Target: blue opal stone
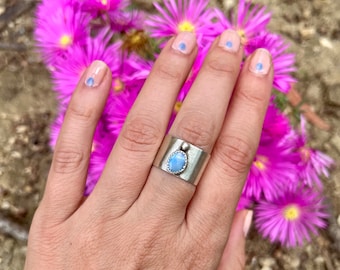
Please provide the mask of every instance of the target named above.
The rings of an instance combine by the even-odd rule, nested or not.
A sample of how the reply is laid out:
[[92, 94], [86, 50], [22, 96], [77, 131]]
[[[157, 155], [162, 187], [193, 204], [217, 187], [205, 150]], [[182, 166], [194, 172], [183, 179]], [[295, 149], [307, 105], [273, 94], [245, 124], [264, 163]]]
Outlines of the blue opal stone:
[[178, 47], [181, 51], [185, 51], [186, 49], [186, 44], [183, 42], [181, 42], [178, 46]]
[[184, 171], [187, 165], [187, 154], [183, 151], [180, 150], [173, 152], [170, 156], [167, 162], [167, 168], [170, 173], [174, 174], [178, 174]]
[[263, 64], [261, 63], [257, 63], [256, 66], [256, 70], [258, 71], [262, 71], [263, 68]]
[[226, 47], [231, 48], [233, 47], [233, 43], [231, 41], [227, 41], [226, 43]]
[[93, 77], [89, 77], [86, 81], [85, 84], [90, 87], [93, 87], [94, 86], [94, 82], [95, 82]]

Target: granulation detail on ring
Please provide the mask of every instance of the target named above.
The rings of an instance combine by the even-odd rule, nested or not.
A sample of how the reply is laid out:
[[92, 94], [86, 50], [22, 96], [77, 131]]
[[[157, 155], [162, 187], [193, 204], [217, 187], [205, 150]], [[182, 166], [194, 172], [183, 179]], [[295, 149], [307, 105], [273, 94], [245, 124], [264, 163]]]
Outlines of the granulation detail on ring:
[[185, 181], [196, 186], [200, 178], [209, 159], [210, 155], [204, 151], [200, 148], [181, 139], [174, 137], [170, 135], [166, 135], [158, 152], [154, 161], [153, 165]]

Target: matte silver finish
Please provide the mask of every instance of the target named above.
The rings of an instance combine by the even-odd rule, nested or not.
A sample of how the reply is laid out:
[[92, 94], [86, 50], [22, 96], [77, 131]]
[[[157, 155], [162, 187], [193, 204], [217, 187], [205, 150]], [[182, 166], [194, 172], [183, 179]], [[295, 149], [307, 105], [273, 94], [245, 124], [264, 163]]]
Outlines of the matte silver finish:
[[[200, 178], [205, 168], [210, 157], [210, 155], [202, 150], [202, 149], [191, 144], [181, 139], [179, 139], [170, 135], [166, 135], [161, 145], [154, 161], [153, 165], [185, 181], [194, 185], [197, 185]], [[171, 154], [179, 150], [185, 151], [187, 155], [187, 163], [185, 169], [181, 173], [175, 174], [169, 171], [168, 166], [168, 161]]]

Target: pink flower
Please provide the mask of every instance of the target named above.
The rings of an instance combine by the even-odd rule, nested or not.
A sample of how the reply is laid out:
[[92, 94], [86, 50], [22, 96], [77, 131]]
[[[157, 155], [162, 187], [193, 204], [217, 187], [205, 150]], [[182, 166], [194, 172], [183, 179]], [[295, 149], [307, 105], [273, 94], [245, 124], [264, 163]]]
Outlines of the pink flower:
[[165, 8], [162, 8], [157, 2], [153, 2], [155, 7], [159, 13], [159, 15], [152, 15], [145, 23], [147, 28], [150, 32], [150, 36], [156, 38], [167, 38], [176, 35], [180, 32], [192, 32], [196, 34], [199, 45], [205, 45], [207, 40], [205, 39], [211, 40], [216, 35], [214, 19], [216, 19], [216, 11], [207, 7], [209, 1], [205, 0], [168, 0], [164, 2]]
[[237, 12], [237, 16], [235, 16], [235, 11], [230, 21], [224, 16], [222, 12], [218, 12], [218, 17], [220, 22], [219, 27], [218, 33], [222, 33], [225, 29], [232, 29], [236, 30], [239, 34], [242, 40], [242, 44], [246, 45], [250, 40], [261, 32], [265, 30], [271, 18], [271, 13], [267, 13], [265, 7], [261, 7], [258, 5], [254, 5], [252, 8], [252, 1], [240, 0], [238, 6]]
[[74, 1], [68, 0], [70, 1], [65, 0], [58, 2], [45, 0], [37, 7], [36, 18], [36, 26], [34, 34], [37, 42], [37, 46], [43, 57], [47, 65], [53, 65], [58, 57], [64, 57], [67, 52], [75, 45], [81, 46], [85, 45], [89, 33], [88, 26], [90, 18], [81, 12], [79, 5], [75, 4]]
[[293, 247], [303, 244], [304, 240], [310, 241], [312, 234], [316, 235], [318, 233], [317, 228], [326, 228], [326, 220], [329, 215], [326, 211], [326, 208], [323, 200], [320, 194], [310, 189], [300, 189], [298, 190], [287, 190], [279, 197], [271, 201], [260, 201], [255, 210], [255, 224], [258, 230], [264, 237], [268, 237], [271, 242], [278, 242], [288, 247]]
[[299, 171], [299, 175], [306, 185], [310, 186], [317, 185], [318, 188], [322, 188], [322, 182], [319, 177], [322, 175], [329, 178], [329, 170], [334, 163], [333, 159], [321, 152], [311, 148], [308, 146], [307, 141], [306, 122], [304, 118], [305, 117], [301, 117], [301, 128], [300, 133], [297, 138], [296, 145], [297, 151], [300, 157], [300, 161], [298, 164]]
[[243, 192], [246, 197], [258, 200], [264, 196], [267, 200], [271, 200], [281, 195], [283, 187], [295, 185], [299, 179], [298, 179], [296, 163], [298, 158], [292, 149], [288, 149], [284, 146], [280, 146], [277, 142], [267, 144], [260, 144], [253, 162], [245, 184]]
[[65, 54], [65, 58], [60, 58], [56, 62], [52, 71], [52, 76], [54, 83], [54, 89], [57, 93], [58, 97], [62, 104], [68, 104], [72, 95], [72, 94], [76, 87], [78, 82], [86, 68], [95, 60], [100, 60], [105, 62], [109, 67], [113, 73], [120, 69], [120, 58], [118, 57], [121, 44], [119, 43], [111, 44], [109, 43], [112, 36], [107, 30], [103, 30], [96, 37], [92, 38], [88, 37], [85, 46], [75, 45]]

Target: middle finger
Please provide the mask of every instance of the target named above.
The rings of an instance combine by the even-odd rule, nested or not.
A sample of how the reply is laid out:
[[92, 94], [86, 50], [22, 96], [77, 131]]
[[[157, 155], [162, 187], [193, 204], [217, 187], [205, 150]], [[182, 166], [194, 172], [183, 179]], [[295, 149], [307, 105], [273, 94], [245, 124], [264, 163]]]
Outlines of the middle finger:
[[[240, 71], [240, 67], [243, 53], [239, 36], [234, 30], [227, 30], [214, 42], [193, 85], [184, 102], [172, 126], [169, 131], [170, 135], [179, 138], [200, 148], [206, 152], [210, 153], [219, 134], [223, 123], [228, 105], [230, 99]], [[172, 215], [176, 213], [182, 215], [195, 190], [193, 186], [175, 176], [157, 168], [153, 167], [150, 172], [149, 178], [141, 195], [140, 200], [144, 203], [150, 203], [159, 209], [163, 206], [167, 213]]]

